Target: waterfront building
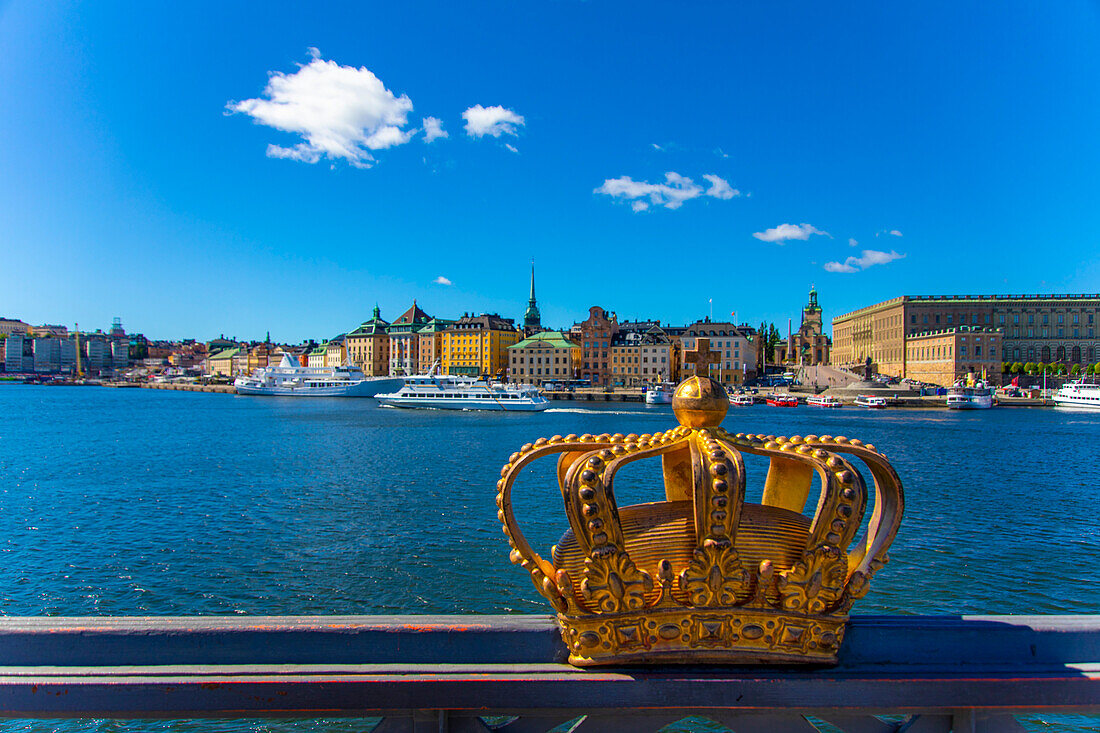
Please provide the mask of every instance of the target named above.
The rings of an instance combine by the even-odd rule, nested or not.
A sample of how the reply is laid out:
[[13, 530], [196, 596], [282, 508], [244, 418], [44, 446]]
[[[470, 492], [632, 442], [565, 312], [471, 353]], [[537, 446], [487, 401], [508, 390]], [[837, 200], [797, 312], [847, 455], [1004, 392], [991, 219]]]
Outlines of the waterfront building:
[[56, 373], [60, 371], [60, 339], [52, 336], [34, 337], [32, 346], [33, 354], [33, 370], [38, 373]]
[[508, 376], [509, 380], [518, 383], [538, 385], [548, 382], [556, 382], [573, 378], [576, 372], [576, 367], [581, 358], [581, 348], [558, 331], [540, 331], [509, 347], [509, 367]]
[[430, 316], [417, 306], [415, 299], [411, 307], [403, 313], [388, 326], [387, 333], [389, 340], [389, 357], [388, 374], [392, 376], [416, 374], [419, 366], [419, 330], [431, 320]]
[[608, 314], [601, 306], [592, 306], [589, 310], [589, 318], [573, 327], [577, 330], [577, 337], [582, 347], [580, 378], [590, 380], [593, 386], [607, 386], [612, 383], [611, 362], [610, 353], [612, 340], [618, 332], [618, 320], [615, 313]]
[[530, 336], [543, 330], [541, 323], [541, 317], [537, 306], [535, 292], [534, 267], [534, 262], [532, 261], [529, 299], [527, 308], [524, 315], [523, 324], [524, 322], [523, 330], [526, 335]]
[[267, 367], [270, 364], [278, 364], [281, 356], [272, 359], [273, 349], [270, 343], [263, 343], [248, 349], [248, 359], [245, 373], [251, 375], [255, 369]]
[[823, 332], [822, 308], [818, 305], [818, 292], [811, 286], [808, 303], [803, 307], [800, 327], [797, 332], [789, 333], [787, 340], [776, 345], [775, 358], [776, 363], [792, 363], [803, 366], [829, 365], [831, 340]]
[[[737, 387], [743, 385], [746, 380], [754, 378], [758, 372], [757, 351], [753, 342], [741, 332], [737, 325], [729, 322], [717, 322], [705, 318], [688, 325], [681, 339], [681, 352], [696, 348], [696, 337], [709, 337], [711, 352], [718, 354], [718, 361], [708, 365], [710, 377], [728, 387]], [[683, 364], [681, 369], [680, 380], [695, 374], [695, 364]]]
[[31, 327], [26, 323], [16, 319], [0, 318], [0, 336], [5, 336], [15, 333], [22, 334], [26, 334]]
[[317, 346], [308, 353], [306, 366], [312, 368], [321, 368], [325, 367], [327, 347], [326, 343]]
[[507, 348], [522, 340], [522, 333], [515, 328], [513, 320], [504, 318], [496, 314], [484, 314], [477, 316], [466, 314], [443, 331], [441, 342], [441, 364], [443, 373], [461, 375], [503, 375], [509, 365]]
[[[377, 304], [373, 310], [371, 319], [363, 323], [347, 335], [347, 351], [348, 363], [360, 368], [366, 376], [388, 376], [390, 372], [390, 341], [388, 333], [389, 323], [380, 317], [380, 309]], [[325, 366], [334, 366], [338, 365], [329, 363]]]
[[213, 354], [230, 349], [235, 348], [237, 344], [236, 340], [225, 338], [223, 334], [217, 338], [206, 342], [207, 352]]
[[676, 351], [672, 339], [658, 325], [647, 331], [620, 331], [611, 341], [611, 370], [612, 384], [616, 386], [634, 387], [672, 380]]
[[233, 361], [240, 351], [236, 346], [231, 348], [224, 349], [215, 353], [211, 353], [206, 362], [205, 373], [214, 376], [234, 376]]
[[832, 363], [852, 366], [861, 365], [869, 358], [876, 372], [906, 377], [907, 338], [914, 334], [966, 325], [999, 328], [1002, 332], [999, 359], [1003, 362], [1033, 362], [1075, 364], [1083, 365], [1100, 361], [1100, 294], [1061, 295], [1007, 295], [901, 296], [833, 318]]
[[449, 327], [454, 324], [454, 320], [432, 318], [417, 331], [418, 350], [417, 359], [418, 357], [417, 374], [427, 374], [437, 362], [441, 365], [442, 361], [442, 348], [443, 332]]
[[984, 379], [992, 386], [1002, 385], [1002, 334], [999, 328], [980, 326], [957, 326], [949, 329], [924, 331], [911, 334], [906, 338], [906, 376], [924, 382], [949, 386], [971, 374]]
[[325, 346], [324, 367], [330, 367], [341, 366], [347, 363], [346, 334], [340, 334], [326, 343]]
[[11, 332], [4, 341], [5, 349], [5, 371], [9, 373], [25, 373], [34, 371], [33, 348], [33, 339], [22, 332]]
[[236, 352], [232, 358], [231, 376], [247, 375], [250, 374], [248, 368], [250, 347], [247, 345], [242, 345]]

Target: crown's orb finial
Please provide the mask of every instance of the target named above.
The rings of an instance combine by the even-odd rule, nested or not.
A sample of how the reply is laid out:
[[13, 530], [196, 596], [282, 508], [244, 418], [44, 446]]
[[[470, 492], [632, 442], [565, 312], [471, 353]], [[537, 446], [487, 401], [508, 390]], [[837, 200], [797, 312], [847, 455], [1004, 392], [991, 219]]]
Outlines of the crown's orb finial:
[[724, 388], [717, 382], [707, 377], [690, 377], [679, 384], [674, 393], [672, 404], [674, 413], [681, 425], [694, 428], [707, 427], [715, 427], [721, 424], [729, 408], [729, 398]]
[[697, 337], [694, 349], [684, 350], [683, 364], [693, 364], [696, 376], [684, 380], [676, 389], [673, 399], [673, 410], [681, 424], [688, 427], [714, 427], [720, 425], [729, 407], [728, 395], [719, 383], [709, 378], [710, 365], [720, 363], [720, 353], [710, 351], [710, 339], [705, 337]]

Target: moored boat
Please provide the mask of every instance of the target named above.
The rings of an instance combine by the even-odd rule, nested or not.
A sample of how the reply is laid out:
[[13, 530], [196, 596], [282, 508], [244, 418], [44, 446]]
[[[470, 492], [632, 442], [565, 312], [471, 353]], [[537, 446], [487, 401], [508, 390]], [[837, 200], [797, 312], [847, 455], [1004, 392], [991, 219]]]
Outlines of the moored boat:
[[968, 385], [959, 380], [949, 389], [945, 405], [950, 409], [989, 409], [994, 405], [993, 390], [984, 381], [978, 381]]
[[740, 394], [742, 395], [730, 395], [729, 402], [734, 406], [751, 406], [755, 404], [754, 398], [750, 395]]
[[461, 410], [515, 411], [520, 412], [541, 411], [549, 407], [549, 402], [534, 386], [505, 384], [472, 377], [451, 375], [425, 374], [407, 378], [401, 389], [396, 392], [376, 395], [379, 402], [390, 407]]
[[259, 368], [249, 376], [240, 376], [233, 382], [238, 394], [247, 395], [329, 397], [371, 397], [380, 393], [400, 389], [403, 380], [399, 378], [383, 377], [366, 377], [360, 368], [352, 366], [322, 367], [302, 367], [294, 361], [285, 353], [279, 365]]
[[854, 402], [855, 405], [862, 407], [876, 409], [881, 409], [887, 407], [887, 402], [885, 398], [880, 396], [863, 394], [865, 395], [858, 395]]
[[645, 399], [645, 404], [671, 404], [675, 388], [671, 383], [661, 383], [653, 386], [646, 390]]
[[806, 398], [806, 405], [826, 408], [839, 408], [843, 406], [840, 400], [833, 396], [829, 395], [817, 395]]
[[1056, 407], [1065, 407], [1095, 409], [1100, 409], [1100, 383], [1087, 383], [1082, 380], [1065, 384], [1054, 394], [1053, 399]]
[[766, 400], [766, 404], [770, 406], [785, 407], [797, 407], [799, 403], [797, 396], [787, 393], [775, 393], [767, 395]]

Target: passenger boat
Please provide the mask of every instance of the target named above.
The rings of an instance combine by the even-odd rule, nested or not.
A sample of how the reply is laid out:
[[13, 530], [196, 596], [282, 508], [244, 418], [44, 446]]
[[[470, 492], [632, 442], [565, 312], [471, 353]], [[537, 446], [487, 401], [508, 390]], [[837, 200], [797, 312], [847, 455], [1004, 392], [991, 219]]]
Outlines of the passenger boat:
[[648, 388], [645, 394], [645, 404], [671, 404], [675, 388], [671, 383], [661, 383]]
[[403, 387], [397, 392], [377, 395], [378, 402], [392, 407], [461, 410], [520, 411], [539, 411], [547, 409], [549, 402], [534, 386], [504, 384], [467, 376], [424, 374], [405, 378]]
[[879, 409], [887, 407], [887, 402], [884, 397], [872, 395], [858, 395], [854, 402], [855, 405], [867, 408]]
[[730, 395], [729, 402], [734, 406], [751, 406], [755, 404], [754, 398], [750, 395]]
[[949, 409], [989, 409], [994, 405], [993, 396], [993, 390], [984, 381], [978, 381], [969, 386], [960, 381], [948, 389], [946, 405]]
[[766, 404], [770, 406], [785, 407], [798, 407], [798, 397], [788, 393], [767, 394], [766, 400]]
[[400, 389], [403, 380], [399, 378], [381, 377], [366, 377], [360, 368], [353, 366], [321, 367], [303, 367], [295, 362], [288, 354], [284, 354], [279, 365], [259, 368], [250, 376], [240, 376], [233, 382], [237, 392], [243, 395], [257, 395], [311, 397], [371, 397], [380, 393]]
[[842, 407], [842, 403], [836, 397], [828, 395], [817, 395], [806, 398], [806, 405], [826, 408], [838, 408]]
[[1058, 390], [1052, 398], [1056, 407], [1066, 407], [1100, 409], [1100, 383], [1086, 383], [1082, 380], [1067, 383]]

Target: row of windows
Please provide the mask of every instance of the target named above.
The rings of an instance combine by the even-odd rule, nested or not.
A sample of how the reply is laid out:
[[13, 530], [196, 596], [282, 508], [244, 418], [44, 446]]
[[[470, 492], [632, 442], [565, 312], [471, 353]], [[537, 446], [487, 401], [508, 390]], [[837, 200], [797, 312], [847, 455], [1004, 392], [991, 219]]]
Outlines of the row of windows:
[[543, 359], [546, 359], [545, 363], [549, 364], [551, 363], [558, 364], [569, 360], [568, 357], [553, 357], [553, 362], [550, 361], [551, 357], [531, 357], [526, 361], [522, 356], [518, 356], [514, 354], [512, 356], [512, 364], [542, 364], [544, 363]]
[[1070, 361], [1078, 363], [1092, 363], [1100, 358], [1100, 346], [1095, 346], [1082, 348], [1077, 346], [1068, 349], [1064, 346], [1058, 347], [1052, 350], [1049, 346], [1038, 348], [1034, 346], [1028, 347], [1017, 347], [1011, 349], [1011, 357], [1009, 348], [1003, 350], [1003, 357], [1006, 361], [1010, 359], [1017, 361], [1023, 360], [1030, 361], [1038, 360], [1049, 363], [1053, 354], [1055, 361]]
[[[1019, 328], [1012, 328], [1011, 338], [1051, 338], [1051, 328], [1040, 328], [1042, 329], [1028, 328], [1026, 330]], [[1088, 328], [1086, 334], [1082, 336], [1080, 328], [1072, 328], [1072, 338], [1094, 338], [1094, 328]], [[1056, 328], [1054, 338], [1066, 338], [1065, 328]], [[1025, 335], [1021, 336], [1022, 331]]]

